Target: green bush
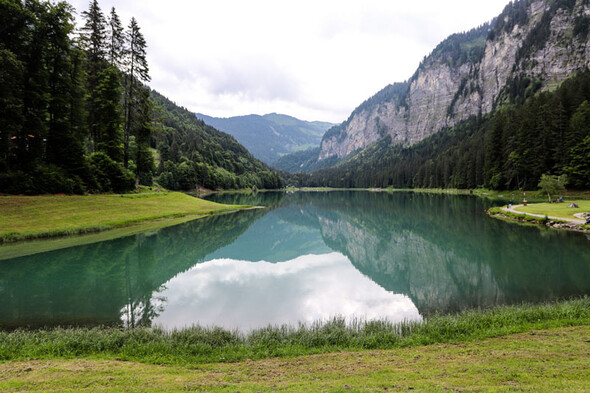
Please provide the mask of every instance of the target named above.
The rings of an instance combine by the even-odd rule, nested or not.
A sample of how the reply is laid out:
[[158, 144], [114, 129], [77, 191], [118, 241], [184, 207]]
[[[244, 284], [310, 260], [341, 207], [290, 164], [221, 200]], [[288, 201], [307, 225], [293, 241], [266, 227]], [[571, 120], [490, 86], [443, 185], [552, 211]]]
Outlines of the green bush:
[[135, 177], [132, 172], [124, 168], [121, 164], [114, 161], [107, 155], [102, 152], [95, 152], [88, 157], [88, 161], [92, 172], [96, 181], [97, 189], [93, 191], [104, 192], [124, 192], [134, 189], [135, 185]]

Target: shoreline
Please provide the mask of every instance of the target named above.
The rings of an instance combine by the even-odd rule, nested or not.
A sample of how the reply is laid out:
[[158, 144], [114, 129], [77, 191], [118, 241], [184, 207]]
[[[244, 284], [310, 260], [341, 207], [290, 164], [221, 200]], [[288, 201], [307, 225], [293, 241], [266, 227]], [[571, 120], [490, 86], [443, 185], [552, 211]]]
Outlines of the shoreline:
[[0, 197], [0, 220], [2, 224], [0, 238], [0, 260], [84, 244], [88, 244], [155, 230], [210, 216], [233, 213], [244, 210], [260, 208], [248, 205], [225, 205], [202, 200], [182, 193], [164, 193], [160, 194], [135, 194], [83, 196], [39, 196], [35, 197], [9, 196]]
[[27, 239], [10, 242], [0, 243], [0, 261], [15, 258], [77, 246], [86, 245], [111, 240], [143, 233], [150, 233], [165, 228], [208, 217], [237, 213], [237, 212], [264, 208], [265, 207], [253, 206], [247, 208], [214, 212], [208, 214], [194, 215], [190, 215], [179, 217], [172, 217], [140, 222], [123, 226], [108, 228], [92, 233], [68, 234], [61, 236]]
[[490, 208], [486, 212], [488, 216], [498, 219], [517, 224], [531, 224], [552, 229], [566, 230], [571, 232], [586, 233], [590, 233], [590, 226], [586, 225], [584, 220], [564, 218], [518, 211], [514, 209], [524, 205], [514, 205], [511, 209], [506, 206]]
[[[590, 326], [590, 298], [586, 296], [567, 300], [546, 301], [538, 304], [524, 303], [517, 305], [498, 305], [489, 309], [469, 309], [452, 314], [436, 315], [419, 322], [392, 322], [385, 320], [346, 319], [339, 317], [320, 321], [309, 326], [304, 324], [295, 325], [269, 326], [245, 333], [212, 326], [206, 327], [196, 325], [178, 329], [164, 329], [158, 326], [127, 329], [120, 327], [60, 327], [40, 329], [0, 330], [0, 358], [4, 361], [19, 361], [33, 359], [52, 359], [100, 357], [147, 363], [189, 365], [311, 355], [321, 353], [333, 353], [345, 350], [363, 351], [369, 349], [392, 349], [406, 347], [420, 347], [433, 344], [461, 343], [525, 332], [532, 330], [572, 326]], [[146, 347], [152, 348], [149, 352], [144, 351]], [[40, 341], [48, 344], [39, 346]]]

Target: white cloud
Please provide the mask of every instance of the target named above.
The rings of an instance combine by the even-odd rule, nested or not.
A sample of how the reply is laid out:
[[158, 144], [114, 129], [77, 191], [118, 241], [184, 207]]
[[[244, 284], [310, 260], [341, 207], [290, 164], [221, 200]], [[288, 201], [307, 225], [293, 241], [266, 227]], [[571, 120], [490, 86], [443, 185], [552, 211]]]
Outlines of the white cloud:
[[[343, 121], [357, 105], [389, 83], [405, 80], [411, 76], [422, 58], [449, 34], [470, 29], [500, 14], [507, 0], [416, 0], [411, 2], [396, 0], [313, 1], [235, 0], [202, 1], [170, 0], [164, 2], [153, 0], [103, 0], [99, 2], [106, 15], [113, 5], [126, 24], [132, 15], [136, 17], [148, 42], [148, 58], [151, 66], [152, 86], [176, 102], [194, 111], [216, 116], [229, 116], [257, 113], [281, 112], [310, 120]], [[88, 8], [89, 1], [69, 0], [79, 12]]]
[[164, 312], [153, 323], [167, 328], [182, 327], [198, 324], [202, 326], [220, 326], [230, 329], [248, 330], [270, 325], [309, 323], [319, 320], [326, 320], [334, 316], [353, 317], [372, 319], [387, 319], [393, 322], [407, 320], [421, 320], [418, 310], [407, 296], [388, 292], [360, 273], [340, 252], [321, 255], [305, 255], [290, 261], [278, 263], [237, 261], [229, 259], [218, 259], [200, 264], [166, 283], [167, 289], [155, 297], [166, 297]]

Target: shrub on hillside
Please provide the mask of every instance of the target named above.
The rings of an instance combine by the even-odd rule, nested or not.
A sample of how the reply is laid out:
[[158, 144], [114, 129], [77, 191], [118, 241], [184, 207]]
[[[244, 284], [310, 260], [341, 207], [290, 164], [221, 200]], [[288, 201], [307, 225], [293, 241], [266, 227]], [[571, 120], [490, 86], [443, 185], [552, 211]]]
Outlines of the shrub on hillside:
[[102, 152], [95, 152], [88, 157], [88, 161], [92, 172], [96, 181], [96, 191], [101, 192], [123, 192], [131, 190], [135, 187], [135, 177], [132, 172], [124, 168], [121, 164], [114, 161], [107, 155]]

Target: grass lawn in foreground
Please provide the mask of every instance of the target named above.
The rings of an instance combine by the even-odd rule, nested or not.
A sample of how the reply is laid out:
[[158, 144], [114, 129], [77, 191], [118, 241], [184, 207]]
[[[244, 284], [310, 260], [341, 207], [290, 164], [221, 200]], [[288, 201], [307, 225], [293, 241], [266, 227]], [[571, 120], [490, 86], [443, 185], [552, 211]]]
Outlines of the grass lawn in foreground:
[[[575, 219], [580, 219], [574, 216], [574, 214], [579, 213], [585, 213], [590, 212], [590, 201], [586, 200], [576, 200], [574, 201], [569, 201], [561, 203], [539, 203], [531, 204], [525, 207], [518, 207], [516, 210], [520, 212], [544, 215], [555, 217]], [[570, 203], [576, 203], [580, 208], [568, 208]]]
[[168, 193], [113, 195], [67, 196], [0, 196], [0, 240], [15, 240], [90, 232], [124, 226], [136, 223], [161, 219], [197, 215], [202, 215], [239, 209], [244, 206], [223, 205], [203, 200], [181, 193], [170, 192]]
[[445, 344], [380, 351], [345, 352], [297, 357], [186, 366], [144, 364], [132, 362], [97, 359], [43, 360], [0, 363], [0, 391], [8, 392], [55, 391], [101, 392], [114, 391], [169, 392], [203, 391], [212, 392], [366, 392], [407, 391], [424, 392], [470, 391], [581, 392], [590, 390], [590, 326], [579, 326], [540, 330], [458, 344]]

